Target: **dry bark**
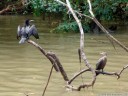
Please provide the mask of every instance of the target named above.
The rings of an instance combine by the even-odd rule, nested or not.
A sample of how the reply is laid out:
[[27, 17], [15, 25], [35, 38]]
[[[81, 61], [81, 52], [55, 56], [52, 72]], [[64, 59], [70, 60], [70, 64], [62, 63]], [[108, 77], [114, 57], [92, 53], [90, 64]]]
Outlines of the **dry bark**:
[[61, 74], [63, 77], [63, 78], [66, 82], [69, 81], [68, 77], [62, 65], [56, 55], [52, 52], [46, 52], [43, 48], [33, 41], [31, 40], [26, 41], [31, 44], [37, 48], [39, 48], [37, 49], [41, 51], [42, 54], [43, 52], [44, 57], [45, 55], [47, 59], [48, 58], [52, 64], [54, 68], [57, 72], [61, 72]]
[[92, 77], [92, 81], [83, 85], [83, 86], [80, 85], [78, 90], [82, 87], [88, 87], [93, 86], [96, 80], [96, 76], [95, 71], [90, 64], [87, 59], [86, 55], [84, 51], [84, 33], [82, 25], [80, 21], [76, 15], [76, 14], [72, 8], [70, 4], [69, 0], [66, 0], [66, 4], [62, 2], [59, 0], [54, 0], [64, 5], [68, 8], [69, 12], [71, 12], [71, 13], [76, 21], [78, 25], [80, 33], [80, 42], [79, 55], [80, 59], [84, 59], [83, 60], [85, 64], [85, 66], [87, 66], [91, 71], [93, 75]]
[[[72, 89], [70, 90], [75, 90], [80, 91], [81, 89], [82, 88], [89, 87], [92, 85], [88, 86], [90, 85], [83, 85], [83, 84], [78, 87], [74, 87], [70, 85], [78, 76], [88, 71], [92, 71], [89, 69], [84, 69], [74, 75], [68, 82], [66, 87]], [[108, 72], [96, 70], [94, 71], [100, 74], [107, 75], [113, 75], [117, 76], [117, 80], [118, 79], [121, 77], [121, 73], [127, 68], [128, 68], [128, 65], [126, 65], [126, 66], [122, 68], [119, 72]]]
[[[89, 7], [89, 11], [91, 16], [90, 16], [83, 14], [82, 14], [77, 11], [73, 10], [70, 4], [69, 0], [66, 0], [66, 3], [63, 2], [59, 0], [54, 0], [57, 2], [67, 7], [68, 11], [68, 13], [70, 12], [73, 16], [78, 25], [80, 33], [80, 48], [78, 50], [80, 63], [81, 63], [81, 59], [83, 59], [85, 64], [88, 68], [89, 69], [85, 69], [76, 75], [76, 77], [73, 77], [71, 80], [69, 80], [67, 87], [74, 90], [80, 91], [82, 87], [83, 88], [93, 86], [96, 80], [96, 76], [95, 72], [99, 72], [100, 74], [115, 75], [119, 78], [120, 78], [120, 75], [124, 69], [126, 69], [128, 66], [124, 67], [122, 71], [121, 70], [120, 74], [115, 72], [104, 72], [98, 71], [93, 69], [87, 59], [84, 51], [84, 34], [81, 22], [80, 21], [76, 15], [76, 13], [80, 15], [80, 16], [84, 16], [94, 21], [107, 36], [109, 38], [114, 41], [119, 45], [126, 51], [128, 52], [128, 48], [115, 38], [103, 27], [95, 17], [94, 13], [93, 13], [91, 4], [90, 0], [87, 0]], [[89, 83], [88, 83], [81, 85], [77, 88], [69, 85], [75, 78], [81, 74], [85, 72], [83, 71], [87, 72], [85, 71], [91, 71], [93, 74], [92, 81]]]

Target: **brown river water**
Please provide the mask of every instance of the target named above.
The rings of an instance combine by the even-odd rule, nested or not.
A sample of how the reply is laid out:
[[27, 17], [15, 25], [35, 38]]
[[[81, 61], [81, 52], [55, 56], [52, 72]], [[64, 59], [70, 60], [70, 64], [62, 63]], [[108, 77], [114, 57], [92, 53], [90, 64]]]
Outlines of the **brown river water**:
[[[70, 78], [76, 73], [80, 71], [80, 65], [78, 57], [77, 49], [79, 48], [79, 33], [66, 33], [62, 34], [58, 33], [50, 33], [51, 28], [48, 21], [42, 21], [40, 17], [24, 16], [0, 16], [0, 96], [27, 96], [24, 94], [28, 94], [30, 96], [42, 96], [43, 91], [47, 81], [51, 67], [51, 63], [47, 59], [47, 58], [40, 53], [33, 45], [27, 44], [19, 45], [16, 36], [17, 26], [23, 23], [26, 18], [30, 18], [35, 20], [35, 24], [39, 32], [40, 38], [37, 42], [33, 37], [31, 38], [41, 46], [47, 51], [53, 51], [57, 55], [61, 62], [69, 78]], [[46, 91], [45, 96], [128, 96], [128, 68], [122, 74], [119, 80], [116, 79], [116, 76], [99, 75], [93, 88], [92, 87], [83, 89], [79, 92], [75, 91], [67, 91], [65, 87], [66, 83], [63, 79], [60, 73], [53, 71], [50, 82]], [[104, 71], [111, 72], [119, 72], [124, 66], [128, 64], [128, 53], [116, 44], [115, 43], [116, 51], [113, 47], [109, 41], [104, 34], [97, 35], [91, 34], [85, 34], [85, 51], [89, 62], [94, 69], [97, 61], [100, 57], [99, 53], [105, 50], [108, 54], [108, 61]], [[122, 34], [114, 34], [112, 35], [128, 47], [128, 28], [126, 27], [121, 28], [117, 31], [124, 33]], [[87, 72], [82, 75], [83, 81], [80, 75], [72, 84], [76, 87], [84, 82], [88, 82], [91, 80], [92, 76], [91, 72]], [[82, 61], [81, 67], [82, 69], [87, 68]]]

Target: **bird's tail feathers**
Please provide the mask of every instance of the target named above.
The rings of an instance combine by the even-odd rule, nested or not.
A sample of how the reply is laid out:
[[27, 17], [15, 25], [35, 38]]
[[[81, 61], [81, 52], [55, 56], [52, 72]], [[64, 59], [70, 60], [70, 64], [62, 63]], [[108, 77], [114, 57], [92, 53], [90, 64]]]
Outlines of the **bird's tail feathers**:
[[24, 44], [27, 39], [25, 38], [21, 38], [21, 41], [20, 39], [19, 44]]

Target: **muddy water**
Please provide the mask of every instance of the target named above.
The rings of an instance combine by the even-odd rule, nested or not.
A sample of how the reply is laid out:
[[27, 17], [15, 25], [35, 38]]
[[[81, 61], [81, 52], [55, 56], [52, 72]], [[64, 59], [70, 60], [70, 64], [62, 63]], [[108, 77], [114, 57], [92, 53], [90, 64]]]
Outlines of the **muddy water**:
[[[17, 25], [23, 23], [24, 19], [29, 17], [17, 16], [0, 16], [0, 96], [25, 96], [26, 93], [30, 96], [41, 96], [45, 86], [51, 67], [50, 63], [34, 46], [27, 44], [19, 45], [16, 36]], [[71, 78], [74, 74], [80, 70], [80, 65], [79, 63], [77, 51], [79, 47], [79, 33], [58, 34], [54, 33], [49, 33], [50, 28], [51, 29], [48, 21], [43, 21], [39, 18], [30, 16], [29, 18], [34, 19], [41, 39], [35, 42], [39, 43], [46, 51], [52, 51], [56, 53], [62, 63], [69, 78]], [[128, 68], [122, 74], [120, 79], [118, 80], [113, 76], [99, 75], [93, 88], [86, 89], [79, 92], [71, 91], [65, 91], [65, 83], [60, 73], [53, 71], [53, 73], [48, 87], [45, 96], [112, 96], [113, 93], [116, 96], [128, 96]], [[99, 35], [85, 34], [85, 51], [88, 59], [91, 65], [95, 68], [95, 64], [100, 57], [99, 53], [105, 50], [108, 54], [108, 61], [106, 66], [104, 70], [110, 72], [119, 72], [123, 66], [128, 65], [128, 53], [127, 53], [117, 45], [115, 43], [116, 51], [113, 47], [107, 38], [103, 34]], [[89, 82], [91, 79], [91, 73], [87, 72], [82, 75], [84, 80], [80, 77], [73, 82], [73, 85], [77, 86], [85, 82]], [[115, 37], [127, 46], [128, 46], [128, 34], [123, 32], [125, 34], [114, 35]], [[85, 68], [83, 61], [81, 67], [82, 69]], [[121, 31], [128, 31], [125, 26], [126, 30], [118, 30]], [[31, 39], [35, 40], [34, 38]]]

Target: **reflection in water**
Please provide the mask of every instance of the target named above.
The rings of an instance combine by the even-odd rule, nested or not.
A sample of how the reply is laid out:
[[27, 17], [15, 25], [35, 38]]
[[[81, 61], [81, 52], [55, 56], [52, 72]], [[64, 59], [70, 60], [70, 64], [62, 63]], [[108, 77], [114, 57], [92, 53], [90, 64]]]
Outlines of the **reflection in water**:
[[[51, 66], [50, 62], [38, 51], [35, 47], [28, 44], [19, 45], [17, 40], [16, 39], [16, 34], [17, 26], [18, 24], [22, 24], [23, 22], [26, 17], [20, 16], [0, 16], [0, 96], [25, 96], [25, 94], [29, 94], [29, 96], [41, 96], [42, 93], [46, 83]], [[35, 23], [40, 35], [40, 40], [36, 41], [38, 43], [46, 50], [48, 51], [52, 51], [56, 53], [63, 65], [66, 71], [69, 78], [75, 73], [79, 71], [80, 66], [78, 57], [77, 50], [79, 47], [79, 34], [72, 34], [74, 33], [66, 34], [59, 34], [49, 33], [49, 26], [47, 21], [43, 21], [39, 18], [35, 17], [30, 17], [35, 20]], [[85, 89], [80, 92], [69, 92], [65, 91], [65, 86], [64, 88], [65, 83], [60, 74], [53, 71], [53, 74], [47, 90], [46, 93], [47, 96], [60, 96], [58, 95], [65, 96], [94, 96], [98, 94], [115, 93], [124, 93], [128, 92], [128, 70], [125, 70], [119, 80], [118, 79], [117, 81], [115, 76], [111, 76], [99, 75], [95, 84], [94, 88]], [[86, 41], [85, 46], [85, 50], [87, 57], [89, 61], [92, 65], [94, 68], [97, 61], [100, 57], [99, 53], [105, 50], [108, 54], [108, 62], [104, 70], [106, 71], [115, 72], [119, 71], [124, 65], [128, 64], [128, 55], [125, 51], [115, 44], [117, 50], [114, 50], [114, 49], [107, 38], [102, 34], [103, 35], [94, 35], [86, 34], [85, 41]], [[127, 42], [128, 35], [126, 34], [122, 34], [114, 36], [117, 38], [126, 45], [128, 46], [128, 40]], [[87, 72], [89, 73], [83, 74], [84, 81], [89, 81], [91, 78], [91, 73]], [[79, 78], [75, 80], [74, 85], [81, 84], [82, 82], [81, 78]], [[83, 62], [81, 67], [85, 68]]]

